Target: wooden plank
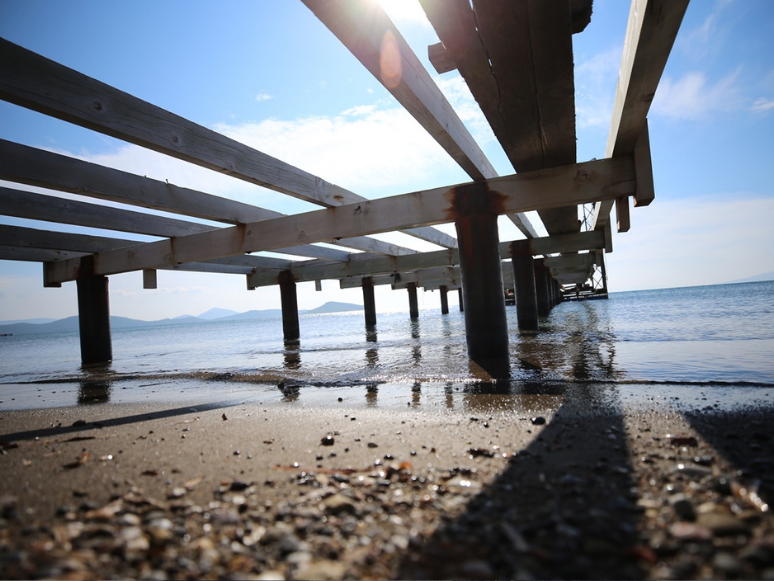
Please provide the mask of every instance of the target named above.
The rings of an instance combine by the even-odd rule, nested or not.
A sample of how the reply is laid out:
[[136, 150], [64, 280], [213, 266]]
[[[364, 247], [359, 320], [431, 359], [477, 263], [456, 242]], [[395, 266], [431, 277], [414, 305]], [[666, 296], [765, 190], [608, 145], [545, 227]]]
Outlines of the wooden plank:
[[634, 153], [636, 176], [636, 190], [634, 198], [634, 207], [648, 206], [655, 198], [655, 194], [648, 126], [646, 119], [641, 133], [634, 147]]
[[[59, 252], [71, 252], [80, 255], [136, 246], [139, 242], [135, 240], [42, 230], [18, 226], [0, 225], [0, 244], [8, 247], [51, 250]], [[269, 257], [243, 255], [213, 259], [207, 262], [213, 266], [207, 266], [207, 272], [233, 272], [244, 274], [257, 268], [265, 269], [286, 270], [290, 268], [292, 261]], [[219, 270], [211, 270], [218, 265], [232, 267], [238, 267], [238, 269], [227, 268]], [[56, 260], [44, 256], [40, 261]]]
[[86, 253], [73, 252], [50, 249], [12, 246], [0, 245], [0, 260], [26, 261], [29, 262], [47, 262], [58, 261], [74, 258], [79, 258], [86, 255]]
[[[503, 2], [496, 0], [474, 0], [472, 11], [469, 0], [419, 0], [429, 19], [481, 108], [516, 171], [528, 171], [575, 162], [575, 134], [572, 41], [572, 23], [566, 0], [526, 0], [522, 2]], [[567, 208], [539, 212], [549, 234], [578, 231], [577, 209]]]
[[630, 228], [630, 210], [628, 197], [617, 198], [615, 202], [616, 206], [617, 222], [617, 232], [621, 233], [628, 232]]
[[[122, 203], [187, 215], [232, 224], [249, 223], [284, 216], [281, 213], [148, 178], [0, 139], [0, 179]], [[337, 240], [336, 244], [368, 252], [393, 255], [416, 253], [414, 250], [363, 237]], [[306, 249], [295, 247], [282, 249], [289, 254], [323, 258], [333, 258], [332, 253], [316, 248]], [[340, 254], [340, 259], [348, 259]]]
[[[648, 112], [688, 5], [688, 0], [632, 0], [629, 17], [606, 151], [607, 157], [632, 153], [645, 125]], [[593, 229], [600, 229], [608, 223], [613, 201], [600, 201], [594, 206]]]
[[[347, 277], [357, 281], [357, 288], [363, 275], [372, 275], [372, 279], [380, 284], [392, 284], [394, 273], [409, 273], [424, 268], [455, 266], [459, 264], [458, 254], [456, 250], [430, 252], [408, 257], [392, 258], [380, 257], [340, 264], [323, 264], [319, 261], [294, 262], [290, 269], [296, 281], [307, 281], [321, 279], [341, 279]], [[549, 254], [603, 248], [605, 242], [603, 233], [593, 231], [532, 239], [530, 243], [534, 254]], [[251, 284], [258, 286], [271, 286], [277, 284], [277, 273], [259, 270], [251, 278]], [[503, 258], [510, 258], [510, 242], [501, 242], [500, 253]], [[378, 277], [389, 272], [384, 281]]]
[[126, 93], [5, 40], [0, 38], [0, 98], [10, 102], [215, 171], [276, 191], [326, 207], [361, 201], [365, 198], [243, 144]]
[[157, 277], [157, 269], [143, 269], [143, 289], [149, 290], [153, 290], [158, 288]]
[[456, 69], [457, 67], [451, 58], [443, 43], [439, 42], [428, 46], [428, 59], [431, 63], [438, 74], [443, 74]]
[[[486, 181], [439, 188], [305, 213], [178, 238], [149, 243], [130, 249], [100, 253], [95, 256], [95, 274], [109, 274], [203, 260], [277, 248], [298, 243], [324, 242], [343, 236], [352, 236], [391, 231], [410, 227], [454, 221], [460, 210], [457, 204], [458, 199], [464, 208], [473, 198], [481, 199], [480, 194], [488, 190], [490, 204], [488, 210], [499, 214], [557, 207], [634, 194], [634, 166], [632, 157], [628, 156], [522, 173]], [[55, 282], [75, 279], [79, 266], [75, 260], [49, 266], [48, 278]]]
[[[376, 0], [353, 2], [346, 0], [302, 0], [307, 6], [420, 124], [474, 180], [496, 178], [498, 174], [425, 68], [390, 19]], [[400, 75], [395, 79], [382, 74], [383, 55], [394, 55]], [[537, 236], [536, 232], [526, 216], [520, 213], [512, 217], [514, 224], [528, 237]]]

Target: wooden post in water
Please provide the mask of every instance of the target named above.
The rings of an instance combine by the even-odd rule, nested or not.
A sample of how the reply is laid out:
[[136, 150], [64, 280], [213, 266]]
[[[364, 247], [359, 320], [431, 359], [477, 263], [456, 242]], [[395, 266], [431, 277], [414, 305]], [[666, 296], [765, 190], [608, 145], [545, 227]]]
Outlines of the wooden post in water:
[[548, 273], [542, 258], [533, 260], [535, 283], [537, 307], [538, 316], [544, 317], [549, 315], [551, 308], [549, 292], [549, 280]]
[[284, 341], [294, 341], [299, 339], [300, 335], [297, 300], [296, 283], [290, 270], [284, 270], [279, 275], [279, 282], [281, 297], [281, 303], [283, 327]]
[[362, 277], [362, 288], [364, 304], [365, 318], [365, 323], [366, 327], [374, 327], [376, 324], [376, 319], [375, 302], [373, 281], [371, 277]]
[[538, 330], [538, 319], [537, 300], [535, 284], [535, 278], [532, 255], [528, 240], [520, 240], [511, 243], [510, 249], [513, 263], [516, 300], [518, 326], [520, 330]]
[[448, 297], [447, 295], [448, 291], [448, 287], [445, 285], [441, 285], [439, 288], [440, 292], [441, 304], [441, 314], [449, 314], [448, 301]]
[[459, 308], [460, 312], [464, 312], [463, 290], [462, 288], [461, 288], [458, 289]]
[[77, 293], [79, 320], [79, 329], [82, 364], [89, 365], [109, 363], [112, 359], [112, 347], [109, 305], [109, 279], [105, 276], [92, 274], [94, 265], [93, 256], [89, 255], [81, 259], [80, 273], [77, 279]]
[[417, 292], [417, 288], [416, 283], [410, 281], [407, 285], [407, 289], [409, 298], [410, 316], [411, 319], [418, 319], [419, 317], [418, 303]]
[[490, 192], [486, 185], [474, 184], [456, 188], [454, 204], [457, 214], [455, 221], [458, 243], [463, 295], [465, 324], [467, 345], [469, 357], [496, 379], [506, 379], [510, 371], [507, 327], [497, 220], [497, 195]]

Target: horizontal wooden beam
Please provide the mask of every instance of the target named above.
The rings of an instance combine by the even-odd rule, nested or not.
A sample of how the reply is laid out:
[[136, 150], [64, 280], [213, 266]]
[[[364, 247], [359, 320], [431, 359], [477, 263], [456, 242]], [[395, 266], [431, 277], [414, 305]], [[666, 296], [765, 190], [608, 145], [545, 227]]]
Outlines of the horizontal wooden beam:
[[[689, 0], [632, 0], [617, 87], [606, 150], [606, 158], [633, 153], [637, 142], [646, 126], [646, 118], [688, 5]], [[593, 229], [602, 229], [609, 221], [613, 200], [596, 202], [593, 219]], [[646, 199], [650, 193], [643, 193]]]
[[[284, 214], [172, 184], [87, 162], [66, 156], [30, 147], [0, 139], [0, 179], [38, 187], [211, 220], [228, 224], [242, 224], [280, 217]], [[392, 255], [411, 254], [417, 251], [365, 237], [338, 240], [337, 244], [363, 251]], [[318, 247], [306, 248], [296, 245], [290, 248], [276, 249], [285, 253], [317, 258], [326, 258], [348, 260], [348, 253], [334, 254]], [[0, 214], [5, 212], [0, 205]]]
[[[473, 180], [496, 178], [498, 174], [430, 75], [378, 2], [374, 0], [355, 2], [347, 0], [302, 0], [307, 6], [417, 121], [447, 152]], [[538, 236], [525, 214], [515, 213], [511, 218], [516, 226], [528, 237]], [[395, 60], [389, 64], [398, 72], [394, 76], [385, 74], [383, 64], [391, 57]]]
[[12, 103], [227, 175], [325, 207], [332, 207], [365, 200], [365, 198], [248, 146], [94, 79], [5, 40], [0, 38], [0, 98]]
[[[428, 190], [300, 214], [168, 240], [149, 243], [129, 249], [101, 253], [95, 256], [94, 274], [109, 274], [203, 260], [278, 248], [294, 244], [330, 241], [343, 236], [353, 236], [385, 232], [422, 225], [452, 222], [475, 200], [486, 199], [488, 207], [477, 210], [501, 214], [564, 206], [632, 195], [634, 187], [634, 164], [632, 156], [628, 156], [522, 173], [490, 180]], [[46, 280], [61, 282], [76, 279], [80, 265], [76, 260], [49, 265]]]
[[[418, 255], [394, 258], [382, 257], [336, 264], [323, 264], [318, 261], [295, 262], [290, 269], [296, 281], [305, 281], [356, 277], [358, 281], [363, 276], [372, 275], [372, 279], [381, 274], [410, 273], [420, 269], [438, 267], [453, 267], [459, 265], [459, 256], [457, 250], [428, 252]], [[605, 241], [602, 233], [593, 231], [532, 239], [530, 245], [534, 255], [545, 255], [563, 252], [571, 252], [604, 248]], [[249, 278], [253, 287], [270, 286], [278, 284], [277, 272], [259, 270]], [[501, 242], [500, 253], [502, 258], [510, 258], [510, 242]]]
[[[0, 245], [10, 248], [44, 250], [52, 251], [57, 254], [40, 254], [40, 260], [32, 259], [33, 253], [27, 253], [25, 260], [44, 262], [63, 259], [64, 253], [73, 253], [79, 256], [121, 248], [134, 247], [139, 243], [135, 240], [52, 231], [5, 225], [0, 225]], [[241, 255], [214, 259], [206, 262], [189, 263], [191, 267], [185, 269], [206, 272], [217, 272], [243, 274], [251, 273], [256, 269], [289, 270], [293, 261], [269, 257], [246, 255]], [[172, 265], [169, 267], [177, 269], [184, 265]], [[208, 264], [205, 270], [199, 265]], [[217, 266], [228, 267], [217, 270]]]

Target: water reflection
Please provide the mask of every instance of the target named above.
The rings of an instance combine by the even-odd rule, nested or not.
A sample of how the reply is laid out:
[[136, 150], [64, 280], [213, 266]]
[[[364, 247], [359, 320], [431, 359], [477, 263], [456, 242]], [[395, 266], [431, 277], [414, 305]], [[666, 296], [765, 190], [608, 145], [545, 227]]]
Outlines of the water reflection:
[[378, 384], [368, 384], [366, 387], [366, 403], [367, 407], [376, 407], [377, 403], [378, 391]]
[[81, 405], [89, 405], [109, 402], [112, 389], [112, 382], [105, 378], [111, 376], [114, 372], [110, 364], [94, 364], [80, 367], [85, 377], [79, 383], [77, 403]]
[[301, 367], [300, 346], [300, 341], [296, 340], [286, 340], [284, 343], [285, 350], [283, 354], [285, 368], [291, 370], [297, 370]]
[[421, 384], [419, 381], [415, 381], [412, 386], [412, 390], [411, 405], [413, 407], [417, 407], [421, 405]]
[[83, 380], [79, 382], [78, 396], [77, 403], [83, 405], [91, 405], [109, 402], [112, 389], [112, 382], [105, 380]]

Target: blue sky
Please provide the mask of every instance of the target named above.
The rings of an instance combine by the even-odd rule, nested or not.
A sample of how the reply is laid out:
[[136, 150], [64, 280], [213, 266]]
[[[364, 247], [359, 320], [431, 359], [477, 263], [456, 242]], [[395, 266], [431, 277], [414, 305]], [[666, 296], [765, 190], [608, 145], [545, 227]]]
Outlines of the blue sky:
[[[301, 2], [286, 0], [203, 2], [131, 2], [0, 0], [0, 36], [370, 198], [466, 181], [466, 176]], [[770, 168], [774, 159], [774, 4], [768, 0], [694, 0], [688, 10], [649, 115], [656, 198], [650, 207], [632, 209], [632, 231], [614, 237], [614, 252], [608, 256], [609, 285], [612, 291], [722, 283], [774, 270], [774, 192]], [[51, 150], [288, 213], [314, 209], [308, 204], [156, 154], [0, 101], [0, 138]], [[574, 37], [579, 162], [604, 155], [629, 8], [624, 0], [595, 0], [593, 20], [585, 32]], [[246, 292], [243, 277], [159, 272], [159, 290], [143, 291], [140, 273], [111, 276], [111, 313], [144, 319], [200, 313], [212, 307], [244, 310], [279, 307], [278, 288]], [[437, 76], [426, 61], [426, 47], [438, 39], [413, 0], [384, 0], [385, 7], [501, 174], [513, 173], [457, 72]], [[42, 289], [41, 265], [0, 261], [0, 320], [40, 317], [57, 318], [77, 314], [74, 282], [59, 289]], [[341, 291], [331, 280], [317, 293], [310, 282], [299, 285], [299, 308], [312, 308], [328, 300], [363, 302], [358, 290]], [[377, 307], [381, 310], [407, 310], [406, 292], [377, 289]], [[421, 307], [438, 308], [438, 292], [420, 294]], [[0, 217], [2, 223], [66, 230], [62, 226], [38, 224]], [[501, 223], [501, 240], [522, 237], [507, 221]], [[401, 234], [388, 239], [422, 250], [428, 248]]]

